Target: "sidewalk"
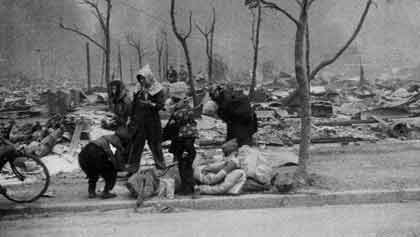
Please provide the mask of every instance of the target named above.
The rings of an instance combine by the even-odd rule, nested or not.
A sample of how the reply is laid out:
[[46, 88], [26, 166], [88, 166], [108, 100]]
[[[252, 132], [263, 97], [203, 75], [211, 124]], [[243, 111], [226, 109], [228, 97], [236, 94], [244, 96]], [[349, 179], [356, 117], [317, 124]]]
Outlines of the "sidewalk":
[[[309, 165], [309, 172], [315, 174], [315, 185], [309, 189], [296, 191], [297, 193], [288, 195], [258, 194], [235, 196], [204, 196], [194, 200], [188, 197], [176, 196], [175, 200], [160, 200], [156, 198], [145, 203], [147, 205], [158, 203], [174, 207], [197, 209], [227, 209], [262, 208], [290, 206], [322, 205], [364, 203], [396, 202], [410, 200], [420, 200], [420, 160], [417, 154], [420, 147], [415, 142], [392, 144], [387, 143], [381, 144], [366, 144], [358, 146], [352, 145], [342, 147], [338, 146], [332, 147], [314, 147]], [[133, 208], [135, 201], [128, 196], [128, 192], [120, 179], [114, 190], [119, 196], [113, 200], [87, 199], [87, 182], [83, 173], [63, 174], [53, 178], [49, 190], [53, 197], [45, 197], [34, 203], [24, 205], [12, 203], [0, 196], [0, 214], [25, 213], [72, 212], [94, 210], [102, 210], [128, 208]], [[281, 148], [269, 148], [273, 150]]]

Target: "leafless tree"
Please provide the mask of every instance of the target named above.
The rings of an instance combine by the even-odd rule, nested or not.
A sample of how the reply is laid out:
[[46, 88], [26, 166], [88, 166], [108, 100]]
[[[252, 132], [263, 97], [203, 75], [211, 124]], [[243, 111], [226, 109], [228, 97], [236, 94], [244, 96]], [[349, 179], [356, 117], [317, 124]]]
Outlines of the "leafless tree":
[[110, 70], [111, 45], [110, 42], [111, 40], [110, 35], [110, 25], [112, 4], [112, 0], [100, 0], [101, 2], [105, 2], [106, 6], [105, 12], [100, 11], [100, 5], [99, 1], [89, 0], [81, 0], [81, 3], [86, 5], [90, 8], [97, 19], [100, 25], [104, 35], [104, 42], [102, 43], [98, 40], [87, 34], [81, 31], [78, 25], [68, 26], [63, 23], [63, 19], [60, 19], [59, 25], [62, 29], [67, 30], [73, 32], [90, 41], [104, 52], [105, 58], [105, 80], [107, 84], [108, 92], [109, 94]]
[[206, 45], [206, 54], [208, 61], [208, 81], [211, 82], [212, 80], [213, 74], [212, 76], [213, 68], [213, 64], [214, 36], [215, 32], [216, 16], [216, 12], [214, 7], [212, 7], [212, 15], [210, 27], [202, 27], [198, 24], [196, 22], [196, 27], [202, 35], [204, 37]]
[[167, 32], [165, 31], [163, 31], [163, 37], [165, 44], [165, 48], [164, 63], [163, 61], [164, 67], [164, 76], [167, 81], [168, 79], [168, 74], [169, 58], [169, 45], [168, 41]]
[[192, 31], [192, 13], [190, 10], [189, 15], [189, 24], [188, 31], [185, 33], [181, 33], [178, 28], [176, 24], [175, 15], [175, 0], [171, 0], [170, 13], [172, 28], [175, 35], [177, 39], [181, 45], [184, 51], [186, 63], [187, 64], [188, 76], [188, 82], [190, 86], [191, 93], [193, 98], [193, 102], [194, 106], [198, 106], [198, 101], [196, 95], [195, 87], [195, 83], [193, 77], [192, 69], [192, 65], [188, 47], [187, 40], [191, 35]]
[[158, 74], [160, 79], [162, 80], [163, 78], [163, 65], [164, 57], [163, 59], [164, 48], [165, 44], [164, 39], [161, 34], [159, 34], [156, 36], [155, 43], [157, 55], [158, 67]]
[[288, 11], [272, 1], [262, 0], [245, 0], [246, 4], [254, 5], [261, 2], [263, 8], [271, 9], [281, 13], [289, 19], [296, 26], [295, 43], [294, 52], [295, 50], [295, 72], [298, 85], [298, 90], [301, 100], [301, 140], [299, 152], [299, 167], [295, 177], [297, 182], [305, 184], [308, 180], [307, 167], [307, 162], [309, 159], [309, 149], [311, 141], [311, 114], [310, 91], [310, 80], [314, 78], [321, 70], [335, 62], [346, 50], [350, 46], [361, 30], [372, 4], [374, 4], [373, 0], [367, 0], [366, 5], [355, 29], [348, 40], [346, 42], [332, 57], [321, 62], [311, 70], [311, 65], [309, 56], [310, 52], [309, 21], [309, 10], [316, 0], [295, 0], [295, 1], [299, 8], [299, 16], [295, 17]]
[[262, 19], [262, 5], [261, 3], [257, 1], [256, 5], [252, 6], [250, 10], [252, 16], [251, 33], [251, 37], [253, 52], [253, 63], [252, 67], [251, 84], [249, 92], [249, 96], [251, 100], [253, 99], [256, 85], [256, 76], [258, 64], [259, 49], [260, 37], [260, 31]]
[[145, 49], [144, 47], [143, 49], [143, 45], [141, 40], [140, 37], [136, 39], [135, 38], [132, 33], [128, 33], [127, 35], [126, 33], [126, 40], [129, 46], [133, 47], [136, 51], [138, 60], [138, 68], [140, 69], [143, 65], [143, 58], [147, 53]]

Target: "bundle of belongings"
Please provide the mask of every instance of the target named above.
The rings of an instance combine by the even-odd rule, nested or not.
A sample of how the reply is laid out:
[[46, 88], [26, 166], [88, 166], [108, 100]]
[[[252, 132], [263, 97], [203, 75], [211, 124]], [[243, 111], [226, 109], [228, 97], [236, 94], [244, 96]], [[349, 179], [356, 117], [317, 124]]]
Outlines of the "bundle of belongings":
[[177, 166], [173, 166], [162, 172], [158, 171], [154, 168], [148, 168], [140, 169], [128, 179], [127, 183], [125, 184], [130, 193], [132, 197], [137, 199], [136, 203], [137, 207], [141, 206], [145, 200], [149, 199], [155, 196], [158, 196], [164, 198], [173, 199], [175, 192], [180, 191], [181, 187], [181, 182]]
[[[279, 193], [287, 193], [293, 188], [293, 177], [297, 167], [298, 158], [297, 155], [291, 152], [283, 151], [267, 152], [255, 147], [251, 147], [246, 145], [239, 148], [235, 139], [224, 144], [221, 149], [212, 152], [208, 151], [199, 153], [193, 164], [193, 174], [195, 181], [194, 193], [193, 197], [198, 194], [209, 195], [237, 195], [245, 193], [269, 191]], [[183, 193], [182, 176], [180, 177], [178, 167], [172, 167], [166, 172], [161, 173], [153, 168], [142, 168], [130, 177], [126, 185], [133, 198], [137, 198], [137, 207], [141, 206], [144, 201], [155, 196], [163, 197], [173, 199], [175, 193]]]
[[[270, 154], [261, 151], [257, 148], [247, 146], [243, 146], [238, 149], [236, 141], [232, 140], [223, 145], [223, 155], [207, 156], [203, 156], [194, 163], [194, 177], [200, 184], [196, 186], [196, 193], [213, 195], [222, 194], [237, 195], [243, 193], [267, 191], [269, 190], [283, 193], [291, 190], [293, 183], [293, 175], [297, 166], [297, 156], [289, 152], [283, 152], [280, 154], [288, 159], [278, 159], [277, 155], [270, 157]], [[273, 159], [284, 160], [280, 162], [272, 162]]]

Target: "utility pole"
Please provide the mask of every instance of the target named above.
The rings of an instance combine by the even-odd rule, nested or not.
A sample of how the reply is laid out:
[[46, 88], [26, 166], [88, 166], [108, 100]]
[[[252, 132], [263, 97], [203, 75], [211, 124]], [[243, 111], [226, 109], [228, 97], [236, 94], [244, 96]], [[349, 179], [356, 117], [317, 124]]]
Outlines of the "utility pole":
[[122, 62], [121, 49], [120, 44], [118, 44], [118, 61], [119, 71], [120, 81], [123, 81], [122, 64]]
[[88, 93], [91, 92], [91, 72], [90, 55], [90, 51], [89, 44], [90, 43], [86, 42], [86, 54], [87, 70], [87, 79]]

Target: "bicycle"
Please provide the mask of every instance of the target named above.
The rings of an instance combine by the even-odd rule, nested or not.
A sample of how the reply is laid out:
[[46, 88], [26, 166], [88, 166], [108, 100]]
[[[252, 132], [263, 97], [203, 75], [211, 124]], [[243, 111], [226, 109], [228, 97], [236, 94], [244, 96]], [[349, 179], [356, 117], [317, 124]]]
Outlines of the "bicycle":
[[2, 147], [3, 149], [0, 155], [0, 193], [9, 200], [18, 203], [28, 203], [33, 202], [40, 198], [47, 190], [50, 182], [50, 177], [48, 169], [40, 159], [34, 156], [25, 153], [25, 152], [16, 150], [12, 143], [9, 142], [4, 139], [0, 139], [4, 141], [6, 145]]

